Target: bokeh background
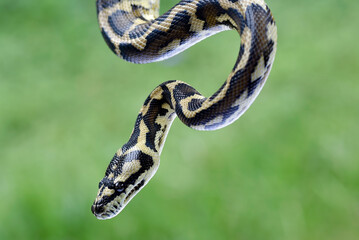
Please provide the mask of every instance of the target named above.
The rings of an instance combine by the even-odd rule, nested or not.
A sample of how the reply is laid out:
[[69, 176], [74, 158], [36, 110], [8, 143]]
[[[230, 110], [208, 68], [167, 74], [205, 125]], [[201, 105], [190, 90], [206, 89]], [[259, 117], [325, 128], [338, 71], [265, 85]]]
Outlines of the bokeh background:
[[[99, 221], [91, 214], [90, 207], [97, 192], [97, 186], [113, 154], [128, 140], [137, 114], [143, 102], [152, 89], [164, 81], [174, 79], [186, 81], [208, 97], [220, 86], [230, 72], [239, 50], [239, 36], [233, 31], [223, 32], [198, 44], [177, 57], [168, 61], [144, 65], [134, 65], [117, 58], [108, 48], [101, 37], [96, 18], [95, 1], [51, 0], [1, 0], [0, 6], [0, 239], [207, 239], [238, 239], [259, 240], [302, 239], [353, 240], [359, 237], [359, 93], [358, 0], [267, 0], [278, 25], [278, 51], [272, 72], [264, 89], [247, 113], [232, 125], [216, 132], [200, 132], [187, 128], [178, 119], [174, 122], [161, 157], [161, 165], [156, 175], [151, 181], [115, 219]], [[161, 13], [175, 4], [176, 0], [166, 0], [161, 3]]]

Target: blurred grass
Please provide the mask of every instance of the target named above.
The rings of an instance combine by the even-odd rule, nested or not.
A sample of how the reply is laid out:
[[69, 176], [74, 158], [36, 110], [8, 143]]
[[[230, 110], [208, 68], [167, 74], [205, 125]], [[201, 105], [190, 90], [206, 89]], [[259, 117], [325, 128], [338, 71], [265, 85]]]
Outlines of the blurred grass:
[[[235, 32], [224, 32], [200, 43], [174, 59], [166, 62], [143, 65], [129, 64], [115, 57], [106, 46], [99, 32], [95, 12], [95, 1], [19, 1], [2, 0], [0, 7], [0, 239], [265, 239], [356, 239], [359, 234], [359, 126], [359, 91], [358, 78], [359, 74], [358, 19], [359, 4], [354, 0], [283, 1], [267, 1], [278, 23], [279, 42], [275, 64], [267, 84], [253, 106], [240, 120], [224, 129], [213, 132], [199, 132], [189, 129], [177, 120], [173, 125], [161, 158], [161, 167], [151, 182], [132, 201], [118, 217], [107, 221], [98, 221], [89, 210], [97, 191], [97, 184], [114, 152], [128, 140], [137, 113], [145, 98], [153, 88], [165, 80], [176, 79], [186, 81], [207, 96], [211, 94], [221, 85], [235, 62], [239, 47], [239, 38]], [[162, 12], [175, 4], [175, 0], [162, 2]]]

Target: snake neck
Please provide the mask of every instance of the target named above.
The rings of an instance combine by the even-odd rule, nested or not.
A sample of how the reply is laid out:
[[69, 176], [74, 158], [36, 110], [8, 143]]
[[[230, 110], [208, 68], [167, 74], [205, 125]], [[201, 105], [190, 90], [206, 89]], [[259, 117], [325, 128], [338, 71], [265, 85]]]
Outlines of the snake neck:
[[180, 81], [170, 81], [160, 85], [154, 89], [145, 101], [137, 117], [134, 128], [129, 140], [121, 149], [122, 153], [129, 151], [131, 149], [140, 149], [146, 153], [159, 156], [162, 150], [166, 138], [171, 125], [176, 116], [175, 111], [169, 97], [169, 90], [167, 86], [171, 86], [171, 83], [176, 83]]

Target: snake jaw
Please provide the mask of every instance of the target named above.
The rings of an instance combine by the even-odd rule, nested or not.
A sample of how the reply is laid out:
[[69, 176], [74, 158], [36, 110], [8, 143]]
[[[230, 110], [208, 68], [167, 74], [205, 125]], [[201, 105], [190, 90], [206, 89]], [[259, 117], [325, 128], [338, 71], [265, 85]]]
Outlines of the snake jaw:
[[125, 193], [122, 193], [116, 197], [110, 202], [106, 203], [107, 202], [101, 201], [97, 202], [95, 201], [91, 208], [92, 211], [96, 218], [101, 219], [99, 220], [104, 220], [112, 218], [119, 214], [124, 208], [127, 204], [129, 202], [125, 200], [128, 199], [129, 195]]
[[112, 218], [119, 214], [123, 208], [121, 203], [120, 203], [116, 197], [111, 205], [104, 205], [100, 203], [96, 203], [96, 202], [92, 205], [91, 209], [93, 213], [96, 217], [97, 219], [104, 220]]

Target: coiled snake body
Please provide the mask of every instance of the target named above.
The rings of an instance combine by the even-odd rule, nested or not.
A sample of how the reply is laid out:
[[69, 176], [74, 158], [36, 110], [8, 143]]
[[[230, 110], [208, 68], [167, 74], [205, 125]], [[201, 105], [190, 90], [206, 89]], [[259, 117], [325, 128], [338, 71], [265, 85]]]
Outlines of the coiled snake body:
[[191, 86], [181, 81], [170, 81], [163, 83], [154, 89], [145, 101], [137, 118], [130, 140], [115, 154], [106, 171], [105, 176], [100, 182], [97, 196], [92, 206], [92, 211], [98, 219], [107, 219], [116, 216], [126, 205], [147, 183], [155, 173], [159, 165], [160, 154], [171, 124], [176, 116], [189, 127], [200, 130], [214, 130], [227, 126], [240, 117], [251, 104], [259, 93], [267, 78], [273, 63], [276, 50], [277, 38], [277, 30], [274, 20], [268, 7], [263, 0], [183, 0], [163, 15], [159, 17], [159, 0], [97, 0], [97, 13], [102, 34], [107, 44], [113, 52], [125, 60], [136, 63], [145, 63], [162, 60], [177, 54], [205, 38], [221, 31], [232, 29], [237, 30], [240, 35], [240, 49], [238, 57], [232, 71], [222, 86], [211, 96], [206, 98]]

